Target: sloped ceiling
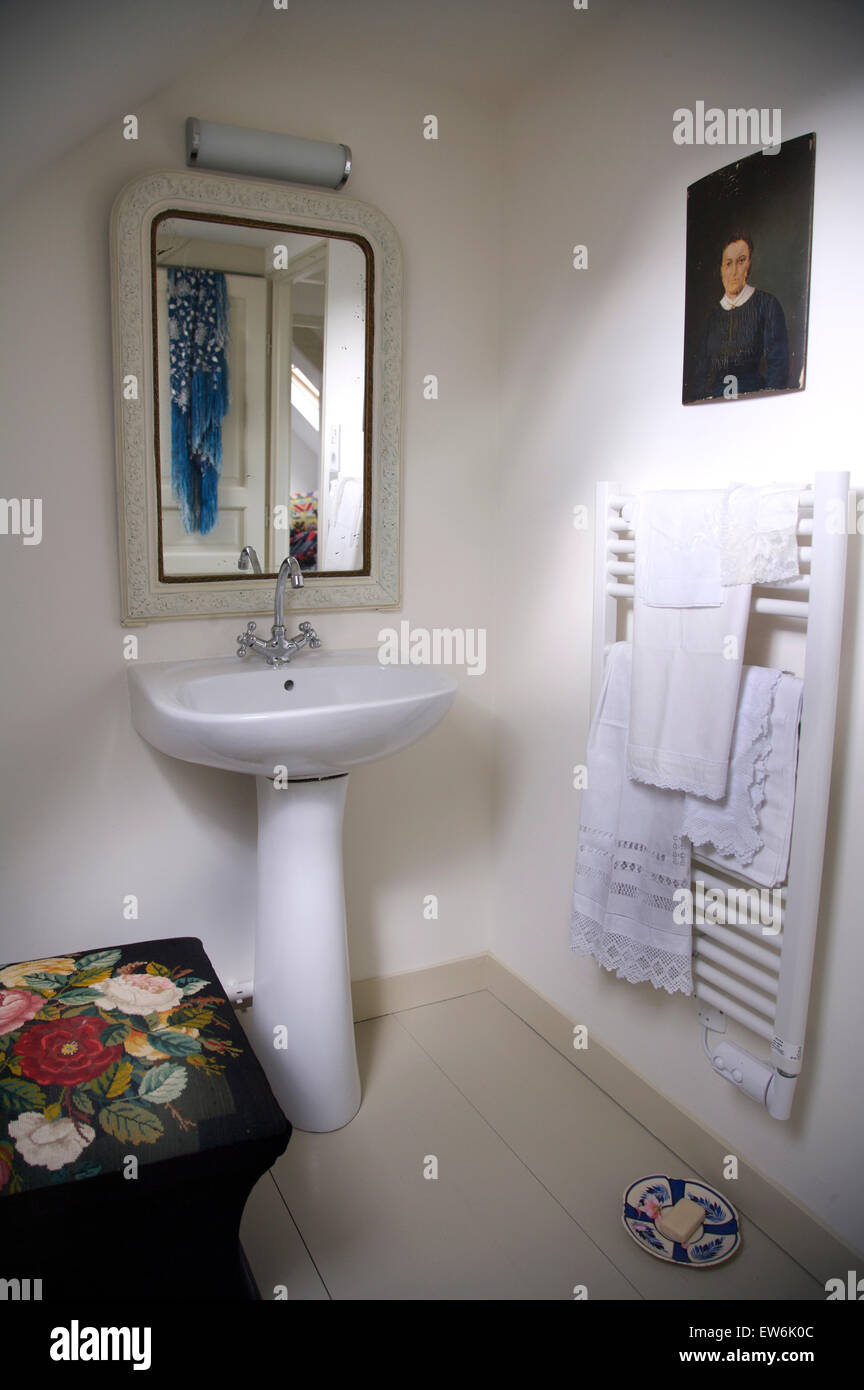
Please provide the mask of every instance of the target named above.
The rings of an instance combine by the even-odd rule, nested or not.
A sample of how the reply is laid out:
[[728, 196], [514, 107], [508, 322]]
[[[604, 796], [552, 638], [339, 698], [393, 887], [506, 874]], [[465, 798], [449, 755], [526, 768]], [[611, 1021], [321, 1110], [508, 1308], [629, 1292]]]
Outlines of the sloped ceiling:
[[132, 111], [191, 68], [215, 58], [243, 39], [264, 0], [0, 0], [0, 200], [5, 200], [22, 185], [110, 121]]
[[248, 39], [247, 60], [262, 43], [268, 53], [283, 54], [287, 66], [300, 59], [337, 71], [341, 63], [362, 64], [372, 81], [386, 79], [389, 72], [460, 89], [479, 100], [502, 105], [564, 58], [590, 62], [591, 45], [615, 30], [636, 0], [603, 0], [577, 12], [568, 0], [290, 0], [275, 13], [273, 0], [0, 0], [0, 201], [106, 125], [141, 106], [156, 93], [210, 63], [216, 66]]

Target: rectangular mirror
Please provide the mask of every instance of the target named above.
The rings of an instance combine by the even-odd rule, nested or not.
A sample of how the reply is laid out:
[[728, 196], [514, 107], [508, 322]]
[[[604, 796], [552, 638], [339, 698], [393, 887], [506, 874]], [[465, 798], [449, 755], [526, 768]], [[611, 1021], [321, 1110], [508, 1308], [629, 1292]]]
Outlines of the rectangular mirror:
[[[341, 197], [197, 172], [150, 174], [122, 191], [112, 214], [115, 376], [124, 620], [266, 612], [280, 562], [291, 553], [304, 571], [303, 609], [393, 606], [399, 602], [398, 501], [401, 346], [401, 256], [394, 230], [377, 210]], [[259, 579], [237, 568], [242, 549], [253, 547], [264, 571]]]
[[238, 220], [178, 217], [166, 212], [155, 219], [152, 261], [156, 359], [154, 373], [158, 424], [160, 579], [237, 575], [237, 557], [245, 545], [253, 546], [266, 573], [275, 574], [289, 548], [305, 573], [369, 573], [365, 521], [369, 514], [371, 393], [366, 390], [373, 356], [366, 328], [371, 318], [372, 250], [365, 238], [250, 225]]

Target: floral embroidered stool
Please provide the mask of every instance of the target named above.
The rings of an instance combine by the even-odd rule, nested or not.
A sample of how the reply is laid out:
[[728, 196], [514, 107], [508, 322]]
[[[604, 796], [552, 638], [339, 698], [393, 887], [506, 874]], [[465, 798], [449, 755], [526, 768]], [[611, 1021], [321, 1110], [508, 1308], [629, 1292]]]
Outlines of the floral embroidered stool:
[[239, 1242], [239, 1224], [249, 1191], [286, 1148], [292, 1132], [198, 939], [171, 938], [0, 967], [0, 1278], [41, 1280], [41, 1298], [234, 1299], [258, 1296]]

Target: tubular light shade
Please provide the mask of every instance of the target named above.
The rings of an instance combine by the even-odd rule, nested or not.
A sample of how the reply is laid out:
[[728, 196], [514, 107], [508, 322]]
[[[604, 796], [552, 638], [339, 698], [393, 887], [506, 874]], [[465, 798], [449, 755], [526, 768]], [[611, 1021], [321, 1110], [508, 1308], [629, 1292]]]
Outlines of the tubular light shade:
[[300, 183], [336, 189], [344, 186], [351, 171], [351, 150], [345, 145], [298, 138], [288, 135], [230, 126], [189, 117], [186, 122], [186, 162], [189, 167], [202, 167], [221, 171], [253, 174], [292, 183]]

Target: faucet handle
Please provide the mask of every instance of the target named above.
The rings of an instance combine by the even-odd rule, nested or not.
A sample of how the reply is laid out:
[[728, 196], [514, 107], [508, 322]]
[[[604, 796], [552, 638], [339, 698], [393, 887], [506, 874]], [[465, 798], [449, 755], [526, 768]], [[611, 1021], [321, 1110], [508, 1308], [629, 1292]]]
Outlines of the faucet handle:
[[253, 635], [257, 625], [254, 621], [250, 621], [247, 625], [246, 633], [238, 635], [236, 639], [238, 646], [236, 655], [240, 658], [246, 657], [249, 646], [253, 643]]
[[321, 647], [322, 643], [310, 622], [306, 621], [299, 624], [299, 630], [307, 635], [307, 645], [313, 649], [317, 649]]

